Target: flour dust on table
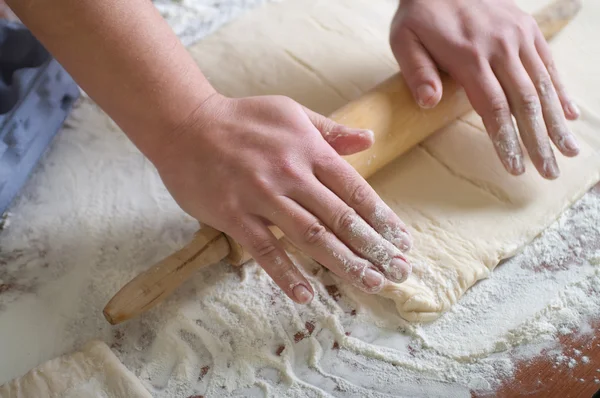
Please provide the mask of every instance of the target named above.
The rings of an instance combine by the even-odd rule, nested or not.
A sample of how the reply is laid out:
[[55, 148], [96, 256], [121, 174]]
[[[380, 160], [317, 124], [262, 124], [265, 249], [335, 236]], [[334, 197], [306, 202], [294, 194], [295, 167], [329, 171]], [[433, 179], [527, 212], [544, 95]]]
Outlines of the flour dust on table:
[[561, 356], [555, 340], [560, 333], [578, 333], [589, 315], [600, 315], [600, 294], [588, 294], [598, 290], [600, 253], [590, 242], [600, 242], [600, 198], [596, 192], [589, 193], [523, 253], [499, 267], [492, 277], [474, 286], [456, 306], [431, 325], [412, 325], [400, 319], [392, 302], [380, 297], [364, 295], [341, 283], [318, 265], [288, 247], [318, 293], [310, 306], [298, 306], [289, 300], [257, 265], [252, 263], [239, 269], [223, 264], [201, 271], [168, 300], [144, 316], [113, 328], [103, 318], [100, 310], [122, 284], [190, 239], [198, 225], [178, 209], [163, 187], [153, 167], [139, 154], [117, 127], [88, 100], [83, 100], [13, 211], [10, 227], [2, 233], [2, 259], [17, 277], [12, 283], [23, 287], [0, 294], [4, 309], [0, 310], [0, 352], [10, 360], [0, 363], [0, 383], [15, 378], [43, 361], [80, 347], [94, 337], [106, 341], [124, 364], [155, 397], [186, 397], [197, 393], [212, 396], [336, 396], [387, 397], [410, 396], [469, 396], [469, 389], [492, 391], [514, 372], [515, 360], [547, 350]]
[[281, 0], [153, 0], [154, 4], [161, 14], [167, 21], [178, 36], [185, 45], [189, 45], [214, 31], [224, 24], [250, 9], [267, 3]]

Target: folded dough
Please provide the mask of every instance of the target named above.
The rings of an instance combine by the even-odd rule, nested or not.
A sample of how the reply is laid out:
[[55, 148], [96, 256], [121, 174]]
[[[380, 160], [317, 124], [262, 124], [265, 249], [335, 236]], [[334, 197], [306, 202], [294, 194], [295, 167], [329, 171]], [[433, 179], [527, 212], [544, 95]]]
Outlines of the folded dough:
[[20, 377], [0, 386], [0, 398], [30, 398], [34, 397], [63, 398], [80, 398], [84, 397], [107, 398], [152, 398], [151, 394], [145, 389], [141, 383], [118, 359], [106, 344], [100, 341], [91, 341], [85, 345], [81, 351], [50, 360]]
[[[526, 175], [517, 178], [506, 174], [499, 161], [478, 117], [472, 113], [453, 123], [374, 176], [369, 182], [410, 227], [415, 239], [414, 249], [409, 256], [414, 268], [412, 276], [404, 284], [391, 284], [380, 294], [395, 301], [401, 316], [412, 321], [431, 321], [448, 309], [477, 281], [488, 276], [493, 268], [503, 259], [513, 255], [542, 231], [565, 209], [600, 179], [600, 143], [596, 137], [600, 119], [590, 111], [600, 105], [600, 77], [595, 70], [595, 63], [600, 60], [600, 50], [587, 43], [593, 32], [600, 33], [600, 28], [595, 22], [600, 16], [600, 4], [587, 1], [584, 12], [553, 43], [556, 60], [571, 90], [584, 110], [581, 120], [571, 125], [582, 146], [581, 154], [575, 160], [556, 155], [563, 175], [555, 182], [542, 180], [528, 161]], [[396, 72], [397, 65], [388, 47], [389, 26], [397, 1], [385, 0], [295, 0], [266, 6], [237, 20], [191, 48], [191, 52], [216, 89], [228, 96], [275, 94], [287, 95], [318, 112], [328, 114]], [[520, 1], [529, 12], [546, 4], [542, 0]]]

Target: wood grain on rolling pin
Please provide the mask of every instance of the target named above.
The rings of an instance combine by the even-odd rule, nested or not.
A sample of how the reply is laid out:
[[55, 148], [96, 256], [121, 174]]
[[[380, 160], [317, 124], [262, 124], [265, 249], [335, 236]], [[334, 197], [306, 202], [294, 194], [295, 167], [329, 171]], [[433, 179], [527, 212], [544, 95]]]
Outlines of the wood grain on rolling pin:
[[[452, 79], [445, 75], [442, 79], [444, 93], [441, 102], [433, 109], [423, 110], [416, 104], [408, 87], [401, 75], [396, 74], [362, 96], [336, 111], [330, 116], [334, 121], [348, 126], [373, 130], [376, 142], [370, 149], [345, 158], [364, 178], [368, 178], [396, 158], [406, 152], [438, 130], [452, 122], [472, 109], [464, 92]], [[188, 245], [139, 275], [122, 288], [110, 301], [104, 309], [104, 315], [110, 323], [117, 324], [147, 311], [164, 299], [202, 267], [227, 259], [232, 265], [241, 265], [252, 257], [234, 240], [209, 227], [203, 227]], [[534, 16], [546, 38], [552, 38], [574, 17], [581, 7], [581, 0], [557, 0]], [[271, 230], [278, 239], [284, 234], [274, 226]]]

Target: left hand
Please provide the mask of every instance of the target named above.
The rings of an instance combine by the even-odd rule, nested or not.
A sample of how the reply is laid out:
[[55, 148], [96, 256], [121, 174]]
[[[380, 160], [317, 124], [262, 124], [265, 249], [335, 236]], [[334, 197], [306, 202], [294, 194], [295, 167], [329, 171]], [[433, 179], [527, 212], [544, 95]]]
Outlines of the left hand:
[[390, 40], [391, 46], [414, 97], [422, 108], [435, 107], [442, 97], [442, 85], [438, 70], [438, 66], [463, 86], [470, 101], [477, 113], [482, 117], [485, 127], [506, 170], [516, 176], [525, 171], [521, 146], [511, 115], [515, 116], [522, 140], [534, 165], [543, 177], [553, 180], [560, 175], [550, 141], [566, 156], [576, 156], [579, 152], [577, 141], [568, 128], [566, 119], [575, 120], [580, 114], [569, 97], [556, 70], [549, 47], [533, 17], [520, 10], [513, 0], [402, 0], [392, 24]]

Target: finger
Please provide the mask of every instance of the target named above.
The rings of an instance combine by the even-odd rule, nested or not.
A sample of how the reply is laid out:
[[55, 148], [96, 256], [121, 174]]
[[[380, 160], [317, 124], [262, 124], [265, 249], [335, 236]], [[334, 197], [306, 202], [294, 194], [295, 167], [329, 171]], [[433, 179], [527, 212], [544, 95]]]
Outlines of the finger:
[[509, 104], [502, 87], [488, 64], [481, 64], [473, 71], [464, 71], [455, 73], [464, 87], [470, 102], [481, 117], [497, 154], [506, 170], [513, 175], [521, 175], [525, 170], [521, 145], [511, 115]]
[[[344, 203], [350, 208], [355, 210], [361, 218], [367, 222], [375, 231], [402, 251], [408, 251], [412, 245], [412, 239], [405, 224], [400, 219], [383, 201], [364, 179], [349, 164], [339, 157], [326, 155], [322, 155], [314, 171], [318, 180], [331, 191]], [[331, 211], [335, 206], [331, 202], [327, 204], [323, 203], [322, 207], [313, 211]], [[339, 219], [344, 218], [339, 214], [328, 213], [330, 217], [335, 215]]]
[[496, 66], [494, 70], [508, 98], [511, 110], [515, 116], [523, 143], [528, 152], [532, 162], [540, 174], [547, 179], [556, 179], [560, 173], [548, 136], [542, 113], [541, 103], [534, 85], [518, 57], [508, 56], [503, 59], [503, 63]]
[[247, 217], [242, 223], [242, 227], [230, 235], [239, 242], [261, 266], [280, 288], [284, 291], [286, 295], [299, 304], [307, 304], [312, 300], [314, 293], [310, 284], [289, 258], [278, 241], [260, 219], [253, 217]]
[[305, 107], [304, 109], [312, 123], [321, 133], [323, 137], [336, 151], [340, 155], [350, 155], [370, 148], [374, 142], [374, 135], [371, 130], [351, 128], [337, 123]]
[[562, 81], [559, 74], [553, 59], [550, 48], [547, 42], [540, 31], [538, 31], [535, 41], [535, 47], [552, 81], [553, 85], [560, 100], [563, 111], [566, 117], [570, 120], [575, 120], [580, 116], [580, 112], [576, 104], [570, 97], [565, 86]]
[[355, 253], [370, 262], [390, 280], [399, 283], [403, 282], [409, 275], [411, 268], [401, 251], [381, 235], [350, 207], [315, 178], [306, 188], [291, 193], [297, 203], [323, 222], [326, 227]]
[[429, 54], [416, 35], [409, 31], [406, 31], [401, 40], [396, 40], [392, 41], [393, 52], [400, 66], [403, 75], [417, 103], [423, 108], [433, 108], [438, 104], [442, 96], [442, 85], [437, 66]]
[[541, 104], [543, 116], [548, 133], [552, 141], [563, 155], [570, 156], [576, 156], [579, 152], [579, 147], [576, 139], [568, 127], [563, 109], [552, 80], [546, 67], [540, 58], [538, 53], [534, 47], [525, 46], [521, 53], [521, 58], [525, 68], [536, 88]]
[[325, 227], [323, 223], [308, 211], [291, 199], [281, 196], [273, 206], [284, 210], [269, 214], [269, 220], [278, 226], [292, 243], [305, 253], [340, 277], [363, 291], [370, 293], [376, 293], [382, 289], [385, 284], [385, 277], [368, 261], [358, 256]]
[[370, 148], [374, 142], [374, 133], [369, 130], [361, 130], [353, 129], [343, 126], [337, 125], [334, 129], [321, 133], [330, 146], [340, 155], [350, 155]]

